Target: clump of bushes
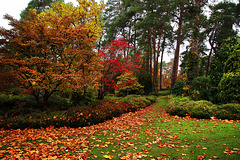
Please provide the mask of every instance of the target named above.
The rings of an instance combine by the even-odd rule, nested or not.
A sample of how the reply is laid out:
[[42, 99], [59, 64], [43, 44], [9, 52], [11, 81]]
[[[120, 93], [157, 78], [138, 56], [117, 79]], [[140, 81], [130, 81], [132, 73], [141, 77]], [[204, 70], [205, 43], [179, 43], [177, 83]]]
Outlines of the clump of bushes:
[[67, 120], [71, 122], [69, 127], [81, 127], [94, 124], [103, 122], [114, 117], [117, 117], [124, 113], [136, 111], [138, 107], [133, 105], [128, 102], [119, 101], [115, 100], [100, 100], [90, 105], [92, 106], [76, 107], [69, 109], [66, 113]]
[[94, 124], [100, 123], [112, 118], [117, 117], [124, 113], [131, 112], [138, 110], [147, 106], [154, 102], [156, 97], [152, 96], [145, 97], [130, 95], [124, 98], [114, 99], [99, 100], [94, 102], [88, 106], [79, 106], [71, 107], [66, 110], [51, 111], [51, 110], [40, 112], [40, 110], [34, 110], [30, 113], [23, 114], [19, 114], [11, 115], [13, 114], [4, 113], [0, 115], [0, 128], [11, 129], [16, 129], [21, 128], [19, 129], [30, 128], [38, 128], [51, 126], [60, 127], [64, 126], [71, 127], [81, 127]]
[[194, 106], [191, 109], [189, 113], [192, 118], [206, 119], [210, 119], [214, 114], [212, 108], [213, 110], [213, 104], [210, 102], [205, 100], [202, 100], [194, 102]]
[[167, 108], [167, 112], [172, 115], [177, 115], [181, 117], [185, 117], [185, 116], [189, 115], [189, 112], [193, 105], [193, 100], [192, 102], [189, 98], [185, 97], [174, 97], [176, 98], [172, 98], [170, 101], [169, 107]]
[[240, 119], [240, 105], [238, 104], [232, 103], [227, 104], [217, 105], [215, 109], [214, 108], [215, 115], [217, 118], [222, 119], [238, 120]]
[[219, 119], [228, 119], [239, 120], [240, 118], [240, 105], [238, 104], [230, 103], [232, 104], [214, 105], [210, 102], [205, 100], [195, 101], [188, 99], [190, 98], [184, 97], [175, 97], [170, 100], [169, 107], [167, 108], [167, 112], [171, 115], [177, 115], [181, 117], [189, 116], [193, 118], [205, 119], [209, 119], [214, 116], [218, 118]]
[[[40, 107], [37, 103], [35, 99], [32, 95], [26, 95], [20, 94], [16, 95], [12, 94], [6, 95], [8, 94], [0, 94], [0, 110], [6, 112], [10, 113], [11, 112], [12, 116], [22, 114], [24, 113], [25, 114], [31, 113], [33, 109], [40, 109]], [[48, 101], [48, 106], [52, 106], [48, 108], [58, 110], [65, 110], [71, 106], [71, 103], [67, 101], [67, 99], [62, 97], [58, 95], [53, 95], [55, 96], [50, 97]], [[40, 97], [40, 102], [42, 99], [42, 97]]]
[[156, 97], [154, 96], [147, 96], [133, 95], [129, 95], [127, 96], [122, 98], [121, 100], [127, 102], [131, 103], [132, 105], [137, 106], [140, 108], [143, 108], [150, 105], [151, 103], [155, 102]]
[[164, 89], [166, 90], [162, 90], [158, 92], [159, 97], [160, 96], [164, 96], [169, 95], [171, 94], [171, 90], [169, 89]]

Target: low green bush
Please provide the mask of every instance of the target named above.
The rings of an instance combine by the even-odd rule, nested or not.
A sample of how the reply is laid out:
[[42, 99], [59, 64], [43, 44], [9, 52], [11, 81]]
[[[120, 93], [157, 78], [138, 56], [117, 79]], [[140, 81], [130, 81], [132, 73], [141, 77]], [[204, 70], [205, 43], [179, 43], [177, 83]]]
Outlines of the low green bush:
[[213, 105], [211, 102], [204, 100], [200, 100], [202, 101], [196, 101], [194, 105], [191, 109], [190, 111], [190, 115], [192, 118], [205, 119], [210, 119], [214, 114], [213, 109], [212, 111]]
[[235, 103], [226, 104], [220, 105], [215, 105], [211, 102], [206, 100], [194, 101], [186, 97], [180, 98], [182, 97], [175, 97], [170, 100], [168, 108], [165, 110], [171, 115], [177, 115], [181, 117], [186, 117], [184, 116], [189, 115], [193, 118], [204, 119], [209, 119], [214, 116], [220, 119], [239, 120], [240, 118], [240, 105]]
[[151, 96], [143, 96], [152, 103], [156, 102], [156, 98], [158, 98], [154, 95], [149, 95]]
[[171, 94], [171, 90], [162, 90], [158, 92], [159, 97], [160, 96], [164, 96], [169, 95]]
[[34, 128], [39, 128], [43, 127], [44, 128], [50, 126], [54, 126], [58, 127], [67, 126], [69, 125], [65, 118], [65, 111], [53, 111], [51, 112], [34, 112], [30, 114], [22, 114], [17, 116], [5, 117], [7, 116], [2, 116], [0, 120], [0, 128], [11, 129], [15, 129]]
[[152, 103], [156, 101], [156, 96], [149, 96], [133, 95], [129, 95], [127, 96], [122, 98], [121, 101], [125, 101], [129, 102], [133, 105], [138, 107], [139, 108], [143, 108], [150, 105]]
[[235, 103], [231, 103], [227, 104], [224, 104], [216, 106], [214, 110], [215, 114], [215, 116], [219, 119], [223, 119], [236, 120], [240, 120], [240, 105]]
[[8, 95], [4, 94], [0, 94], [0, 110], [8, 114], [14, 115], [18, 115], [22, 113], [26, 114], [31, 112], [32, 109], [39, 108], [39, 106], [37, 104], [35, 98], [30, 95], [11, 95], [13, 94]]
[[[26, 114], [31, 112], [32, 109], [36, 109], [40, 108], [35, 99], [32, 95], [26, 95], [18, 94], [20, 95], [15, 95], [9, 94], [11, 95], [1, 94], [0, 97], [0, 110], [4, 111], [13, 115], [18, 115], [22, 113]], [[53, 95], [55, 96], [51, 96], [48, 101], [48, 105], [50, 109], [59, 110], [63, 110], [68, 109], [71, 105], [71, 103], [65, 98], [61, 97], [58, 95]], [[42, 100], [40, 97], [40, 101]]]
[[175, 97], [171, 99], [168, 107], [166, 111], [171, 115], [177, 115], [181, 117], [185, 117], [185, 116], [189, 115], [189, 113], [194, 104], [194, 101], [193, 101], [186, 97]]
[[14, 129], [21, 128], [19, 129], [30, 128], [38, 128], [51, 126], [60, 127], [64, 126], [71, 127], [81, 127], [94, 124], [100, 123], [112, 118], [117, 117], [124, 113], [133, 112], [149, 105], [154, 101], [154, 96], [145, 97], [130, 95], [132, 96], [125, 97], [125, 99], [122, 98], [117, 100], [112, 99], [102, 100], [95, 101], [95, 102], [88, 106], [79, 106], [71, 107], [66, 110], [51, 111], [51, 110], [46, 111], [42, 112], [39, 110], [32, 110], [31, 113], [10, 115], [11, 114], [4, 114], [0, 115], [0, 128], [10, 129]]
[[85, 93], [85, 94], [81, 92], [74, 92], [70, 94], [70, 96], [71, 102], [73, 106], [78, 106], [78, 105], [82, 106], [86, 106], [91, 104], [96, 98], [96, 96], [97, 98], [96, 93], [92, 92]]

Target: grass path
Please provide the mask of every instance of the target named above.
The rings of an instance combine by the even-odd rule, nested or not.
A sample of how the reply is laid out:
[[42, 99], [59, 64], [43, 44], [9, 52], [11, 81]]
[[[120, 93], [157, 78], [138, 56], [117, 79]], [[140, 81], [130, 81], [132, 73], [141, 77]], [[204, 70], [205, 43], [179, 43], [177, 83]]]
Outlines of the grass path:
[[0, 130], [0, 158], [3, 159], [89, 159], [133, 159], [188, 159], [192, 160], [203, 159], [212, 159], [235, 160], [240, 159], [240, 123], [232, 121], [202, 120], [169, 116], [164, 109], [167, 105], [167, 97], [160, 97], [155, 104], [135, 113], [128, 113], [100, 124], [81, 128], [69, 128], [65, 127], [59, 128], [50, 127], [45, 129], [3, 130]]

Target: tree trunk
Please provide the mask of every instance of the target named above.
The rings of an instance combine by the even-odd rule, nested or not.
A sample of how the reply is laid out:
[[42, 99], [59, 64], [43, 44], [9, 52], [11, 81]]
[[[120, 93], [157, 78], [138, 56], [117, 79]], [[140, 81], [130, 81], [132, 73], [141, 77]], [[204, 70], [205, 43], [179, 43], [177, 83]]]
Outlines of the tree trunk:
[[49, 96], [50, 98], [50, 94], [46, 89], [45, 92], [43, 95], [43, 104], [41, 109], [44, 111], [47, 109], [48, 102]]
[[[156, 95], [155, 90], [156, 81], [155, 76], [156, 78], [155, 73], [155, 69], [156, 55], [156, 48], [155, 50], [156, 46], [156, 38], [155, 31], [152, 38], [152, 45], [153, 43], [152, 48], [153, 59], [151, 59], [151, 64], [150, 69], [151, 67], [151, 73], [149, 74], [153, 75], [153, 81], [152, 92], [153, 90]], [[152, 67], [154, 67], [153, 70], [153, 74], [152, 71]]]
[[39, 108], [40, 107], [41, 107], [39, 96], [39, 92], [35, 91], [33, 91], [32, 94], [37, 102]]
[[160, 84], [159, 82], [160, 86], [160, 90], [162, 90], [162, 73], [163, 59], [163, 55], [165, 47], [165, 42], [166, 38], [164, 37], [162, 45], [161, 59], [160, 66]]
[[217, 23], [215, 25], [214, 29], [213, 29], [209, 38], [209, 43], [211, 47], [210, 53], [209, 53], [207, 65], [206, 70], [206, 75], [205, 76], [207, 77], [209, 73], [210, 61], [210, 60], [213, 50], [216, 54], [216, 50], [214, 46], [214, 40], [213, 42], [211, 41], [215, 34], [215, 32], [219, 24], [217, 20]]
[[209, 72], [210, 60], [213, 48], [211, 48], [207, 61], [206, 72], [205, 76], [207, 77]]
[[149, 29], [148, 32], [147, 43], [149, 48], [148, 52], [146, 56], [146, 64], [145, 62], [146, 66], [146, 69], [147, 73], [150, 73], [150, 58], [152, 50], [151, 45], [152, 47], [151, 42], [151, 32]]
[[189, 75], [193, 75], [192, 76], [189, 80], [189, 84], [191, 87], [193, 79], [197, 77], [198, 75], [198, 58], [199, 54], [198, 56], [199, 42], [199, 25], [200, 9], [200, 1], [202, 0], [195, 0], [195, 6], [194, 6], [196, 14], [194, 18], [194, 22], [195, 20], [193, 27], [193, 39], [191, 45], [191, 50], [193, 55], [192, 55], [194, 60], [192, 70]]
[[177, 39], [177, 43], [174, 57], [173, 68], [172, 73], [171, 84], [171, 88], [173, 87], [177, 80], [178, 68], [179, 58], [180, 50], [181, 40], [182, 24], [182, 12], [180, 11], [179, 23], [178, 26], [179, 24]]

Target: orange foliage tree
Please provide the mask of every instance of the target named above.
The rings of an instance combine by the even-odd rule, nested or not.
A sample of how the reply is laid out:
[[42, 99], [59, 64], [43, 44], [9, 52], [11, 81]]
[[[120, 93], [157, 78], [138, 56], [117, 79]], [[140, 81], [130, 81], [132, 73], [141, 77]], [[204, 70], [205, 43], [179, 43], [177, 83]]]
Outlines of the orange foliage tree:
[[[30, 19], [21, 22], [12, 18], [11, 16], [5, 14], [5, 18], [9, 20], [11, 25], [13, 28], [9, 30], [2, 28], [0, 30], [0, 34], [3, 38], [0, 42], [0, 53], [2, 53], [0, 60], [0, 64], [10, 67], [21, 83], [21, 87], [24, 87], [27, 91], [33, 95], [43, 110], [46, 109], [48, 100], [51, 95], [57, 91], [70, 90], [90, 90], [98, 87], [97, 81], [101, 75], [99, 69], [101, 68], [98, 53], [94, 52], [94, 45], [99, 38], [102, 32], [99, 16], [103, 9], [103, 4], [99, 5], [95, 1], [82, 0], [78, 0], [79, 5], [75, 7], [71, 4], [66, 4], [58, 2], [52, 5], [52, 8], [37, 15], [36, 10], [30, 10], [29, 15]], [[40, 97], [44, 97], [42, 103]]]

